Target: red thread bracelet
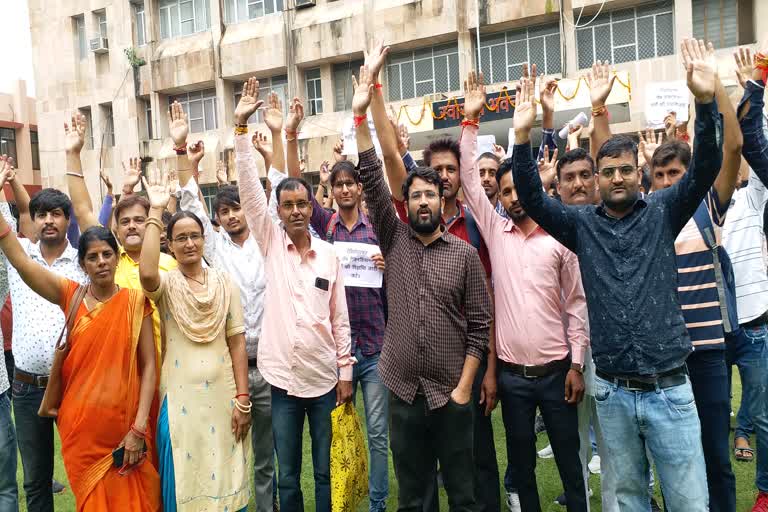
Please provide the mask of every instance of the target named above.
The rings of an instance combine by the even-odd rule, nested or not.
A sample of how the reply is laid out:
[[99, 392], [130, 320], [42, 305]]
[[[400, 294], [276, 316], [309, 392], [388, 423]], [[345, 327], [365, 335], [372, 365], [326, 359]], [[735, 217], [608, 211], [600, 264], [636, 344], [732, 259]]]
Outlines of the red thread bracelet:
[[235, 397], [235, 399], [237, 399], [241, 397], [248, 397], [250, 396], [249, 393], [240, 393], [242, 394], [237, 394]]
[[462, 120], [461, 125], [462, 127], [471, 126], [479, 127], [479, 120], [475, 119], [466, 119]]
[[768, 56], [762, 53], [756, 53], [754, 61], [755, 68], [762, 70], [762, 79], [764, 83], [768, 77]]
[[376, 83], [374, 87], [376, 88], [374, 89], [381, 89], [383, 88], [383, 84], [379, 83]]
[[284, 130], [286, 135], [291, 135], [295, 136], [297, 135], [297, 131], [293, 131], [286, 129]]
[[365, 114], [361, 116], [354, 116], [354, 125], [355, 127], [359, 127], [367, 118], [367, 115]]

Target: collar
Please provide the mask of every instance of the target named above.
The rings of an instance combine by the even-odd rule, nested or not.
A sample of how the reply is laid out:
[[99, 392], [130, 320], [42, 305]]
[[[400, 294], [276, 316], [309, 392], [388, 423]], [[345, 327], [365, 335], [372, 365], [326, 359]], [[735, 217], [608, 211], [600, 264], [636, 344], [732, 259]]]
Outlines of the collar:
[[[284, 247], [288, 250], [296, 250], [295, 245], [287, 234], [284, 227], [283, 228], [282, 232]], [[308, 238], [310, 242], [310, 248], [307, 253], [307, 256], [316, 256], [316, 239], [310, 235], [308, 229], [305, 233]]]
[[[350, 233], [356, 229], [361, 224], [367, 227], [372, 228], [372, 226], [368, 217], [362, 210], [363, 209], [358, 208], [358, 220], [354, 225], [351, 230], [348, 230]], [[343, 220], [339, 212], [333, 216], [333, 223], [336, 225], [344, 225]]]
[[[603, 203], [599, 204], [601, 205], [596, 206], [596, 213], [601, 216], [608, 219], [615, 220], [621, 220], [627, 217], [627, 215], [621, 219], [614, 217], [607, 213], [604, 207]], [[638, 210], [638, 209], [647, 207], [647, 202], [644, 197], [639, 197], [633, 205], [632, 210], [633, 212]], [[632, 214], [630, 213], [628, 216]]]
[[[439, 228], [441, 232], [440, 236], [434, 240], [428, 245], [426, 247], [430, 246], [439, 240], [441, 240], [446, 243], [450, 242], [447, 238], [450, 233], [445, 225], [441, 224]], [[415, 239], [418, 243], [423, 244], [416, 231], [408, 223], [409, 234], [411, 238]]]
[[[54, 262], [55, 263], [59, 261], [69, 261], [73, 262], [78, 263], [78, 251], [68, 241], [65, 249], [63, 252]], [[35, 243], [30, 245], [30, 256], [37, 258], [41, 261], [45, 261], [45, 259], [43, 258], [40, 246], [40, 240]]]
[[125, 250], [122, 245], [118, 245], [119, 257], [120, 261], [125, 261], [134, 266], [138, 266], [138, 263], [131, 257], [128, 254]]
[[[461, 201], [457, 198], [456, 203], [456, 204], [458, 211], [457, 215], [452, 219], [451, 225], [460, 219], [465, 218], [465, 211], [464, 206]], [[446, 225], [443, 218], [441, 215], [441, 223], [442, 225]]]
[[547, 234], [541, 226], [536, 223], [536, 227], [527, 235], [524, 234], [521, 229], [516, 225], [512, 219], [507, 219], [504, 228], [504, 232], [510, 233], [514, 231], [519, 232], [520, 235], [528, 238], [533, 236], [539, 232]]

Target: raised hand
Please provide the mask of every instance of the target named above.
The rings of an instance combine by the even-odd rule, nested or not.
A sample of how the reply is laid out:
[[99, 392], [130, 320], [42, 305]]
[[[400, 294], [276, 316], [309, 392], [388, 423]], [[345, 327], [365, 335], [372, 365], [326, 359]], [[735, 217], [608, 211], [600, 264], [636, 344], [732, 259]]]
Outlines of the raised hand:
[[374, 79], [369, 70], [368, 66], [364, 64], [360, 68], [359, 75], [359, 79], [355, 79], [354, 74], [352, 77], [354, 92], [352, 103], [353, 114], [358, 117], [366, 115], [367, 110], [370, 104], [372, 98], [374, 86]]
[[590, 97], [593, 108], [604, 106], [607, 99], [611, 92], [616, 76], [610, 69], [610, 65], [608, 61], [603, 61], [597, 60], [593, 65], [586, 77], [587, 83], [590, 89]]
[[365, 60], [364, 62], [368, 67], [370, 73], [373, 78], [374, 83], [378, 83], [378, 77], [381, 69], [386, 61], [386, 58], [389, 52], [389, 47], [385, 47], [382, 42], [378, 42], [371, 48], [370, 52], [366, 51], [364, 52]]
[[654, 130], [649, 128], [646, 131], [645, 136], [643, 136], [642, 132], [638, 132], [638, 136], [639, 140], [638, 149], [645, 159], [646, 163], [650, 164], [652, 160], [652, 157], [656, 149], [662, 144], [664, 132], [659, 132], [654, 140]]
[[539, 160], [538, 164], [538, 168], [542, 183], [547, 190], [551, 184], [555, 179], [556, 175], [556, 170], [558, 151], [557, 147], [552, 153], [550, 158], [549, 146], [544, 147], [543, 159]]
[[327, 188], [329, 184], [330, 180], [330, 170], [328, 161], [324, 161], [321, 165], [319, 171], [320, 184]]
[[107, 189], [107, 195], [112, 195], [113, 190], [113, 186], [110, 178], [103, 168], [100, 171], [100, 178], [101, 180], [104, 184]]
[[282, 130], [283, 124], [283, 118], [281, 101], [275, 92], [271, 92], [268, 97], [267, 105], [268, 105], [266, 112], [265, 110], [264, 120], [271, 132], [278, 133]]
[[193, 166], [197, 167], [205, 154], [204, 143], [202, 140], [198, 140], [195, 144], [190, 144], [187, 150], [189, 159]]
[[574, 149], [579, 147], [579, 140], [581, 135], [584, 130], [584, 126], [580, 124], [573, 125], [569, 129], [569, 133], [567, 137], [568, 142], [567, 146], [568, 150]]
[[7, 181], [12, 181], [15, 176], [15, 171], [13, 167], [13, 158], [4, 154], [0, 156], [0, 189]]
[[229, 183], [227, 170], [226, 165], [223, 160], [218, 160], [216, 167], [216, 173], [217, 181], [220, 186], [225, 185]]
[[736, 72], [737, 78], [742, 88], [745, 88], [747, 80], [751, 79], [756, 80], [760, 80], [762, 77], [761, 71], [755, 67], [755, 58], [751, 53], [750, 47], [741, 47], [738, 51], [733, 54], [736, 65]]
[[137, 156], [136, 158], [129, 158], [129, 164], [127, 169], [124, 162], [122, 163], [123, 169], [123, 194], [131, 194], [136, 186], [139, 182], [141, 177], [141, 164], [140, 160]]
[[267, 136], [260, 132], [256, 132], [252, 138], [252, 142], [255, 148], [262, 156], [265, 160], [269, 160], [271, 163], [272, 157], [272, 151], [271, 144]]
[[546, 78], [542, 77], [540, 88], [539, 100], [544, 113], [554, 113], [555, 103], [554, 93], [557, 89], [558, 85], [556, 80], [553, 78]]
[[149, 178], [142, 177], [142, 181], [151, 207], [156, 209], [163, 210], [165, 209], [170, 199], [170, 188], [168, 175], [157, 169], [153, 169], [147, 173]]
[[483, 81], [483, 77], [482, 73], [479, 74], [474, 71], [470, 71], [467, 78], [464, 82], [465, 97], [464, 106], [464, 116], [469, 120], [479, 120], [485, 104], [486, 94], [486, 90]]
[[501, 146], [497, 144], [493, 144], [493, 154], [501, 161], [503, 161], [506, 157], [506, 150]]
[[245, 125], [256, 110], [262, 106], [264, 102], [258, 99], [259, 95], [259, 82], [255, 77], [251, 77], [244, 83], [241, 97], [235, 110], [234, 115], [236, 123], [240, 125]]
[[71, 154], [79, 154], [83, 147], [85, 142], [86, 122], [85, 116], [78, 112], [72, 115], [71, 120], [71, 125], [66, 123], [64, 124], [65, 134], [65, 152]]
[[513, 118], [513, 126], [516, 133], [516, 141], [525, 142], [529, 140], [529, 135], [536, 118], [537, 109], [534, 96], [534, 84], [529, 77], [520, 79], [520, 90], [516, 96], [516, 105]]
[[304, 118], [304, 107], [300, 98], [294, 97], [289, 108], [289, 114], [285, 123], [285, 128], [286, 132], [290, 132], [297, 133], [300, 124]]
[[676, 112], [670, 111], [664, 118], [664, 129], [666, 136], [668, 140], [672, 140], [676, 138], [676, 133], [677, 121]]
[[187, 116], [179, 102], [175, 101], [170, 107], [169, 112], [169, 131], [175, 147], [181, 147], [185, 145], [189, 131]]
[[681, 52], [683, 59], [683, 63], [687, 73], [687, 84], [689, 89], [699, 103], [709, 103], [713, 100], [718, 77], [716, 61], [714, 55], [714, 48], [711, 42], [706, 46], [703, 40], [688, 39], [684, 39], [681, 44]]
[[343, 138], [339, 138], [335, 144], [333, 150], [333, 154], [335, 162], [345, 161], [347, 160], [347, 156], [343, 154], [343, 149], [344, 145], [343, 142]]

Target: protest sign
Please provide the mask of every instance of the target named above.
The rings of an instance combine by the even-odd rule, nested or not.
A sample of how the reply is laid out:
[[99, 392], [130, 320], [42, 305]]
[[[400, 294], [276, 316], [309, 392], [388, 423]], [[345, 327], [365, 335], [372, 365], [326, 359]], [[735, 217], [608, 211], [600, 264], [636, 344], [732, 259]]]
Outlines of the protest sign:
[[686, 82], [682, 81], [656, 82], [652, 82], [647, 85], [646, 90], [645, 115], [648, 128], [664, 128], [664, 117], [671, 112], [676, 112], [677, 123], [683, 123], [688, 121], [689, 97], [689, 91], [687, 87]]
[[477, 156], [487, 152], [494, 153], [494, 146], [496, 143], [495, 135], [479, 135], [477, 138]]
[[379, 247], [371, 244], [348, 242], [339, 242], [337, 241], [333, 244], [340, 262], [344, 279], [345, 286], [349, 286], [373, 288], [380, 288], [382, 285], [383, 274], [376, 266], [370, 256], [381, 253]]
[[[353, 118], [346, 118], [342, 129], [343, 145], [344, 143], [342, 154], [347, 156], [352, 155], [357, 155], [358, 153], [356, 139], [356, 134]], [[377, 137], [375, 128], [372, 117], [368, 117], [368, 124], [371, 135], [376, 151], [377, 155], [381, 156], [382, 154], [380, 144]]]

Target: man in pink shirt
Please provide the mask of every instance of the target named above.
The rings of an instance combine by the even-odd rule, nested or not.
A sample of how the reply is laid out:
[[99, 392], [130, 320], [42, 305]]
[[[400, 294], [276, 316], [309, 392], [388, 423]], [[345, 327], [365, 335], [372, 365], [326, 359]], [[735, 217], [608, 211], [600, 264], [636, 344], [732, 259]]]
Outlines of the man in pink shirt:
[[503, 162], [496, 175], [500, 192], [500, 199], [509, 217], [505, 219], [498, 215], [487, 199], [476, 164], [478, 122], [485, 102], [485, 88], [472, 71], [465, 85], [465, 117], [467, 121], [462, 133], [460, 170], [465, 199], [488, 246], [494, 280], [496, 348], [499, 359], [499, 391], [507, 440], [518, 456], [512, 467], [513, 480], [517, 486], [522, 511], [540, 510], [535, 473], [536, 453], [534, 425], [536, 407], [542, 411], [565, 491], [568, 511], [587, 511], [587, 498], [580, 464], [577, 407], [584, 393], [583, 367], [585, 350], [588, 345], [586, 325], [587, 309], [576, 256], [539, 227], [525, 212], [518, 201], [511, 173], [511, 160]]
[[[310, 235], [308, 229], [312, 208], [310, 200], [311, 188], [304, 180], [293, 178], [284, 179], [275, 191], [282, 227], [272, 222], [253, 156], [247, 125], [237, 125], [235, 129], [235, 159], [239, 177], [240, 196], [247, 223], [264, 257], [267, 288], [265, 293], [264, 318], [257, 359], [258, 370], [272, 387], [272, 422], [279, 469], [278, 490], [281, 510], [303, 511], [303, 499], [300, 482], [304, 415], [308, 416], [312, 444], [316, 510], [326, 512], [331, 510], [330, 474], [331, 412], [336, 405], [350, 400], [352, 395], [352, 366], [356, 360], [351, 355], [351, 334], [341, 268], [332, 245]], [[264, 118], [273, 135], [273, 167], [285, 172], [285, 160], [281, 135], [283, 119], [278, 98], [272, 92]], [[248, 119], [263, 102], [258, 101], [258, 81], [252, 78], [245, 85], [236, 113], [237, 119]]]

